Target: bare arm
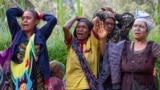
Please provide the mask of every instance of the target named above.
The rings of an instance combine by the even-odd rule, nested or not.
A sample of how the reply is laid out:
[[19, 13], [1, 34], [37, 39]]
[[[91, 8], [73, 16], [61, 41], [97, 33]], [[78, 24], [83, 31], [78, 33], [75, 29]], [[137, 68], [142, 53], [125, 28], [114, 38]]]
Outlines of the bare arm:
[[106, 44], [107, 30], [105, 30], [104, 26], [105, 28], [103, 21], [100, 21], [99, 24], [99, 28], [97, 32], [98, 36], [99, 36], [100, 48], [100, 54], [103, 58], [105, 52]]
[[67, 43], [69, 43], [71, 38], [72, 38], [72, 35], [69, 30], [72, 26], [75, 21], [78, 21], [84, 17], [76, 16], [74, 16], [74, 17], [67, 21], [64, 26], [63, 28], [64, 34], [64, 38]]

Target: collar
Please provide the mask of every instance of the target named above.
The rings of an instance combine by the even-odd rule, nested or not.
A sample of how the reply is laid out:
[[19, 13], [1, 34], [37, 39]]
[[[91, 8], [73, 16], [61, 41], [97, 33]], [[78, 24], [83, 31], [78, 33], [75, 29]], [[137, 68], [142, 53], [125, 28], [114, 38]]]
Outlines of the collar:
[[81, 40], [77, 39], [78, 40], [78, 44], [86, 44], [86, 43], [88, 39]]

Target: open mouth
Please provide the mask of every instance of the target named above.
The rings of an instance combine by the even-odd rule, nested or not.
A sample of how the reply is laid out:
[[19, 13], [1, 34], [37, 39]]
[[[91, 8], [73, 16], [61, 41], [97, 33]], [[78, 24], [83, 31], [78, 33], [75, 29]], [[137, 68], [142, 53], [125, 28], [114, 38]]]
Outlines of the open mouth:
[[83, 34], [84, 33], [79, 33], [76, 35], [82, 36]]
[[23, 28], [27, 28], [29, 25], [27, 24], [23, 24]]

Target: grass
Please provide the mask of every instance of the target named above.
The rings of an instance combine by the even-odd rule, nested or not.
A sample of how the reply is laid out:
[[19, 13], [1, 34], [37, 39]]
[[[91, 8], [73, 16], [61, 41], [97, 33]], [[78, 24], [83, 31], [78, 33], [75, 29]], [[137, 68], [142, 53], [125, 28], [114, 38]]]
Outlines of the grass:
[[[64, 23], [63, 18], [64, 20], [64, 16], [60, 16], [61, 19], [58, 20], [61, 20], [60, 26], [58, 25], [57, 25], [49, 38], [47, 42], [48, 52], [50, 60], [57, 60], [65, 64], [66, 64], [67, 52], [66, 47], [64, 43], [62, 27], [61, 27]], [[7, 5], [3, 5], [0, 1], [0, 33], [1, 31], [0, 36], [0, 50], [2, 50], [8, 47], [10, 43], [11, 38], [7, 23], [5, 15], [5, 12], [8, 7], [8, 3]], [[153, 31], [152, 31], [148, 37], [148, 40], [153, 40], [159, 43], [160, 43], [160, 30], [159, 32], [160, 28], [160, 24], [158, 27], [157, 25]], [[160, 89], [160, 61], [159, 59], [156, 63], [157, 72], [157, 76], [156, 79], [157, 81], [157, 85]], [[78, 8], [77, 6], [79, 12], [78, 15], [81, 15], [82, 11], [82, 10], [80, 6], [80, 4], [78, 4]], [[62, 2], [58, 2], [58, 0], [56, 1], [62, 6], [59, 6], [60, 11], [61, 10], [65, 10], [61, 7], [63, 7]], [[26, 0], [22, 0], [21, 4], [22, 8], [25, 8], [25, 6], [23, 2], [24, 1]], [[131, 31], [130, 36], [130, 38], [133, 39], [132, 34], [131, 36], [132, 32]], [[65, 14], [61, 14], [59, 13], [63, 13], [63, 11], [62, 11], [58, 13], [60, 14], [60, 15], [64, 15]], [[73, 13], [68, 13], [72, 16]]]
[[62, 38], [64, 38], [62, 30], [60, 30], [56, 28], [55, 29], [51, 35], [47, 42], [48, 51], [50, 59], [51, 60], [57, 60], [65, 64], [66, 64], [66, 62], [67, 52], [66, 47], [64, 43], [64, 39]]

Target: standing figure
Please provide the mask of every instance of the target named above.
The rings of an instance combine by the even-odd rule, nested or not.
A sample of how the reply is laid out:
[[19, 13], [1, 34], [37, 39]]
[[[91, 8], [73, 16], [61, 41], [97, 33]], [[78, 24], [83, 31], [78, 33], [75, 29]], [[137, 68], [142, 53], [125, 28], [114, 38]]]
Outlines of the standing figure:
[[[99, 61], [98, 59], [99, 51], [100, 42], [106, 40], [103, 38], [105, 38], [103, 34], [105, 34], [106, 33], [104, 29], [100, 30], [101, 26], [102, 27], [104, 28], [103, 22], [97, 23], [95, 22], [99, 22], [98, 17], [95, 17], [92, 21], [92, 22], [85, 18], [79, 17], [80, 16], [75, 16], [65, 23], [67, 24], [65, 24], [63, 29], [64, 31], [64, 35], [66, 46], [67, 46], [68, 54], [66, 68], [66, 90], [86, 90], [90, 89], [93, 90], [97, 90], [97, 84], [98, 86], [97, 78]], [[72, 35], [69, 30], [75, 21], [79, 21], [78, 22]], [[94, 24], [99, 24], [98, 26]], [[100, 27], [98, 27], [99, 25]], [[97, 27], [99, 28], [96, 28]]]
[[[160, 57], [160, 45], [153, 41], [148, 41], [147, 38], [148, 34], [150, 33], [153, 28], [153, 23], [152, 19], [149, 14], [148, 14], [144, 12], [138, 11], [137, 17], [132, 27], [134, 40], [132, 41], [122, 41], [116, 44], [110, 43], [107, 44], [106, 52], [105, 52], [103, 61], [104, 60], [107, 60], [110, 67], [112, 81], [113, 79], [112, 84], [114, 83], [117, 86], [116, 89], [121, 90], [157, 90], [157, 88], [155, 82], [155, 77], [153, 74], [156, 60]], [[114, 85], [113, 88], [115, 88]]]
[[[57, 22], [57, 21], [56, 17], [50, 14], [43, 13], [39, 14], [36, 11], [32, 10], [28, 10], [24, 11], [20, 8], [9, 8], [6, 13], [8, 22], [9, 29], [12, 37], [12, 54], [10, 66], [11, 70], [11, 77], [13, 85], [13, 89], [16, 90], [32, 90], [30, 89], [37, 90], [44, 90], [49, 82], [50, 73], [49, 64], [49, 60], [48, 53], [47, 49], [46, 42], [52, 32], [53, 29]], [[46, 24], [39, 29], [38, 30], [37, 26], [40, 20], [41, 19], [47, 22], [46, 23]], [[21, 17], [21, 19], [20, 26], [17, 20], [17, 17]]]

